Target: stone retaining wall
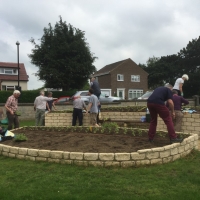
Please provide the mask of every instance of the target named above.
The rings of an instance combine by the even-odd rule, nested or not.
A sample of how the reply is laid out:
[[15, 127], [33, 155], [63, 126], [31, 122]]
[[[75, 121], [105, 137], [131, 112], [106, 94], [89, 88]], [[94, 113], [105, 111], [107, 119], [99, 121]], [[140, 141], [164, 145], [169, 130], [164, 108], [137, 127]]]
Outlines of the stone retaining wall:
[[143, 165], [162, 164], [174, 161], [189, 154], [193, 149], [198, 149], [198, 134], [192, 134], [181, 143], [177, 143], [161, 147], [149, 149], [138, 150], [137, 152], [127, 153], [92, 153], [76, 152], [56, 151], [36, 149], [22, 148], [16, 147], [0, 144], [0, 155], [6, 156], [8, 157], [21, 159], [35, 161], [41, 161], [58, 163], [67, 164], [71, 164], [86, 166], [91, 166], [110, 167], [110, 166], [126, 168], [127, 167], [133, 167]]
[[[45, 125], [48, 126], [71, 126], [72, 124], [72, 113], [48, 113], [45, 117]], [[184, 115], [182, 123], [182, 132], [189, 133], [195, 133], [199, 135], [200, 137], [200, 114], [190, 114], [188, 113]], [[145, 112], [101, 112], [101, 117], [105, 119], [109, 118], [113, 120], [125, 120], [136, 120], [140, 121], [141, 117], [145, 116]], [[158, 123], [157, 130], [162, 130], [166, 131], [166, 126], [163, 121], [159, 116], [158, 118]], [[83, 121], [83, 125], [85, 126], [89, 126], [89, 114], [84, 114]], [[77, 124], [78, 126], [78, 121]]]

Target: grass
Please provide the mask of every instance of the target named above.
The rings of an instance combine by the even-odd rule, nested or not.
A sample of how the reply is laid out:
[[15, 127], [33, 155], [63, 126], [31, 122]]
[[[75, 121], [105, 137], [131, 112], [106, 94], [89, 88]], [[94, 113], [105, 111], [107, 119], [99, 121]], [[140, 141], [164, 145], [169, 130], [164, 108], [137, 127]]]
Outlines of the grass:
[[[162, 165], [147, 166], [136, 168], [120, 169], [122, 168], [105, 168], [85, 167], [65, 165], [52, 163], [27, 161], [0, 156], [0, 200], [26, 200], [24, 199], [33, 200], [41, 199], [48, 200], [58, 200], [62, 199], [79, 200], [131, 200], [133, 199], [142, 200], [146, 199], [151, 200], [174, 200], [172, 199], [181, 200], [187, 199], [192, 200], [196, 200], [200, 199], [200, 151], [193, 151], [190, 155], [174, 162]], [[31, 121], [24, 123], [27, 124], [33, 125]]]
[[12, 199], [16, 200], [31, 199], [77, 199], [90, 200], [107, 199], [111, 200], [148, 199], [159, 199], [163, 200], [174, 199], [200, 199], [200, 152], [195, 151], [188, 156], [184, 158], [168, 164], [126, 169], [85, 167], [66, 165], [51, 163], [26, 161], [0, 156], [0, 169], [1, 173], [0, 186], [0, 199], [3, 200]]
[[20, 127], [27, 126], [35, 126], [35, 120], [20, 120]]

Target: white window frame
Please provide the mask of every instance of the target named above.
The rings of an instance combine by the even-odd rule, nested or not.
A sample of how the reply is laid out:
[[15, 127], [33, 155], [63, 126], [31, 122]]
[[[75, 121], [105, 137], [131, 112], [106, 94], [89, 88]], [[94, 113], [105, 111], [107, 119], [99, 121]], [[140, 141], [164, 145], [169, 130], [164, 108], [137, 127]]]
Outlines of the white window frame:
[[[1, 68], [0, 70], [0, 74], [13, 75], [18, 75], [18, 69], [6, 68]], [[11, 73], [6, 73], [9, 72]]]
[[140, 75], [131, 75], [131, 82], [140, 82]]
[[117, 81], [124, 81], [124, 75], [122, 74], [117, 74]]
[[128, 99], [132, 99], [137, 98], [143, 95], [143, 90], [139, 89], [129, 89], [128, 92]]

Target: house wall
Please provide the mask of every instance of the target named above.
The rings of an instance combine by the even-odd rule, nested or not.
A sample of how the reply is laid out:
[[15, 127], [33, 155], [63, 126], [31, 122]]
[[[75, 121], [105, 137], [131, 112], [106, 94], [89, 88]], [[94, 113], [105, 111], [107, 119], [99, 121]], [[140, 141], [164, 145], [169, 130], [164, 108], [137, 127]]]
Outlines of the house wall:
[[107, 88], [111, 89], [111, 78], [110, 74], [106, 74], [108, 75], [99, 76], [98, 79], [98, 81], [100, 88]]
[[[2, 85], [11, 86], [17, 86], [18, 85], [18, 81], [2, 81], [1, 84], [1, 88], [2, 86]], [[27, 86], [27, 82], [25, 81], [20, 81], [19, 83], [21, 87], [22, 90], [27, 90], [28, 89]]]
[[[128, 93], [129, 89], [140, 89], [144, 91], [142, 92], [146, 92], [148, 89], [148, 77], [147, 79], [148, 74], [140, 67], [130, 60], [128, 60], [128, 61], [119, 66], [114, 70], [111, 73], [111, 80], [112, 80], [111, 84], [111, 88], [113, 92], [117, 92], [117, 88], [125, 88], [125, 97], [128, 98]], [[131, 82], [131, 75], [140, 75], [140, 82]], [[123, 74], [124, 76], [124, 81], [117, 81], [117, 74]]]

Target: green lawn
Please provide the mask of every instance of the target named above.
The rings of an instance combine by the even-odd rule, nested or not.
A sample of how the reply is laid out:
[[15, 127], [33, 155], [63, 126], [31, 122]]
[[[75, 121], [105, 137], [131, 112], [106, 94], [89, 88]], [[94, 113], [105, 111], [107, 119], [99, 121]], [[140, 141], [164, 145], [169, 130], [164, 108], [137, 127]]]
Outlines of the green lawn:
[[146, 167], [124, 169], [118, 168], [105, 168], [85, 167], [73, 166], [51, 163], [27, 161], [0, 156], [0, 169], [1, 173], [0, 178], [0, 199], [3, 200], [17, 199], [21, 200], [26, 199], [71, 199], [82, 199], [86, 200], [107, 199], [111, 200], [138, 199], [153, 199], [170, 200], [174, 199], [179, 200], [186, 199], [190, 200], [195, 199], [200, 199], [200, 152], [194, 151], [193, 153], [183, 159], [178, 160], [174, 162], [163, 165], [150, 166]]
[[[143, 199], [154, 200], [186, 200], [200, 199], [200, 151], [193, 151], [190, 155], [174, 162], [162, 165], [158, 165], [135, 168], [122, 169], [120, 168], [103, 168], [87, 167], [73, 166], [53, 163], [28, 161], [0, 156], [0, 200], [34, 200], [41, 199], [54, 200], [65, 199], [74, 200], [78, 199], [82, 200], [130, 200], [135, 199], [139, 200]], [[34, 121], [25, 121], [24, 125], [34, 125]]]

